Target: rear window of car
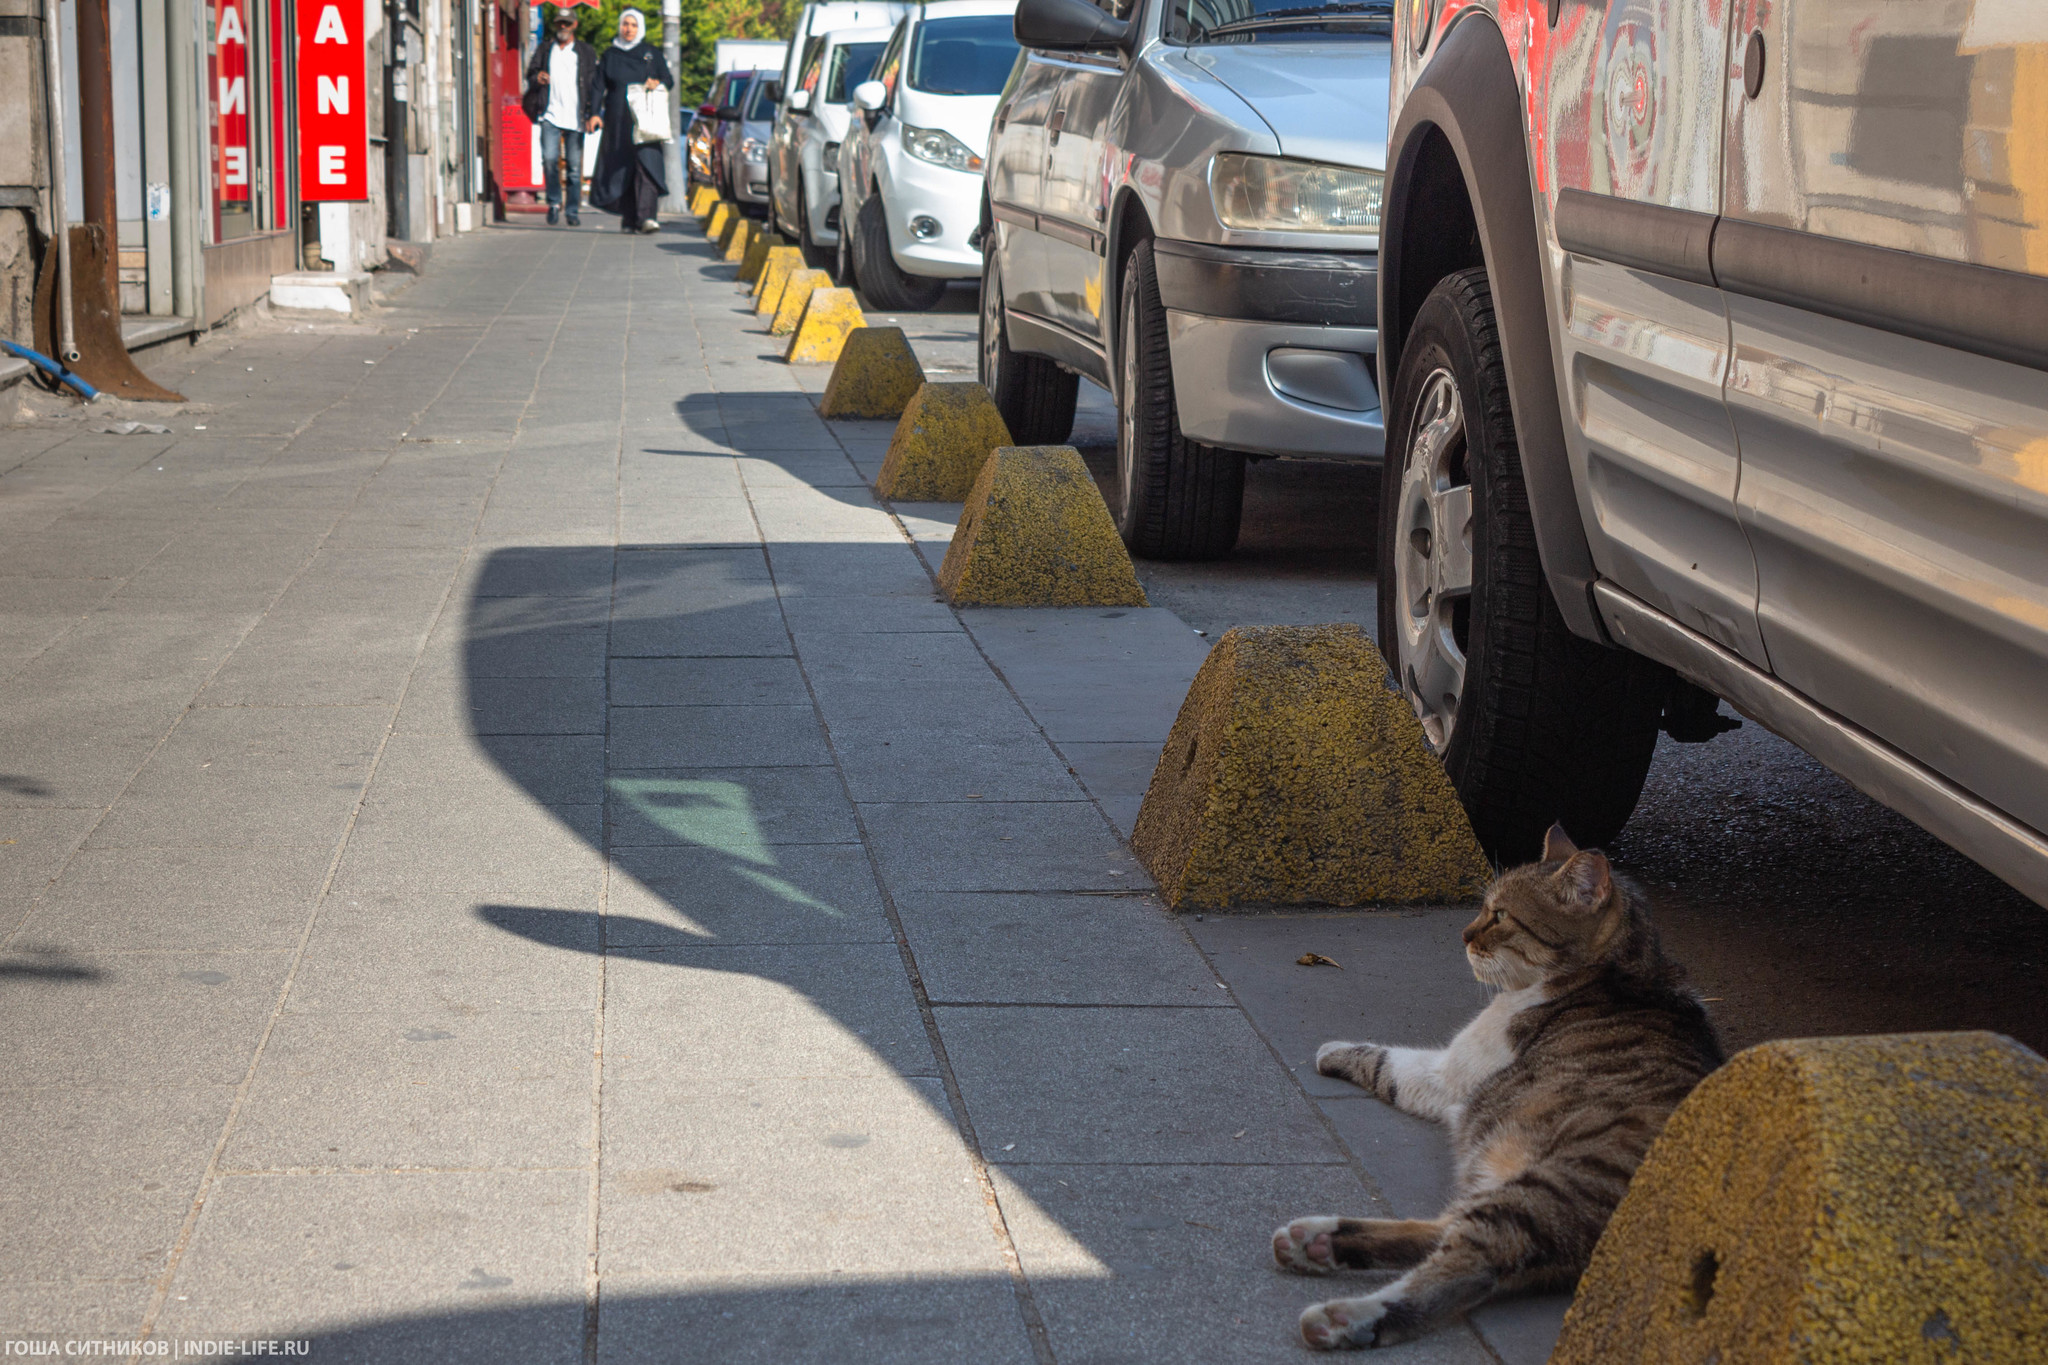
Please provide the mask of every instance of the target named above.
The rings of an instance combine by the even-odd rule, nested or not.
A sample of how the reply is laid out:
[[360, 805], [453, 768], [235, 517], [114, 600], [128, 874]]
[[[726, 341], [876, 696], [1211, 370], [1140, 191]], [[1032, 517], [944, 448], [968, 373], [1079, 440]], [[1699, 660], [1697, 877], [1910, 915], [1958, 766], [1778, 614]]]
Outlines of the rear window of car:
[[1010, 14], [929, 19], [917, 29], [909, 62], [908, 80], [911, 88], [927, 93], [957, 95], [998, 95], [1006, 84], [1018, 52]]
[[767, 97], [771, 87], [771, 80], [757, 79], [752, 82], [742, 120], [751, 122], [771, 120], [774, 116], [774, 105]]
[[869, 78], [886, 43], [879, 41], [844, 45], [834, 50], [824, 96], [826, 103], [847, 104], [852, 89]]

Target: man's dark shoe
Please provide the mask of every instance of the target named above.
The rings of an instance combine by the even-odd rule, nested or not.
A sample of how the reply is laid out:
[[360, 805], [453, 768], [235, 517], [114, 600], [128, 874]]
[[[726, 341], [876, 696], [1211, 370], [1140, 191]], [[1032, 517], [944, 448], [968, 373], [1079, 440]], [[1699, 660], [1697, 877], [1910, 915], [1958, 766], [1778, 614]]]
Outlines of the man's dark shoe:
[[556, 225], [560, 219], [560, 210], [558, 206], [550, 205], [547, 211], [547, 223], [550, 225]]
[[572, 212], [567, 215], [566, 220], [567, 224], [572, 227], [580, 226], [580, 216], [576, 213]]

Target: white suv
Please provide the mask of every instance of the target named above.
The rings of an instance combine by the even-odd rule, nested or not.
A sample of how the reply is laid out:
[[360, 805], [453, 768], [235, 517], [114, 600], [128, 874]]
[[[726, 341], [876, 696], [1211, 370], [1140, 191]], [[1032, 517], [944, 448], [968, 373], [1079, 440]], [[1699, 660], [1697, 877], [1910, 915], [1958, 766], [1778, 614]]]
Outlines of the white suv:
[[850, 91], [868, 78], [892, 32], [888, 27], [836, 30], [814, 41], [793, 88], [784, 94], [784, 114], [778, 121], [769, 151], [773, 186], [771, 212], [777, 227], [801, 246], [808, 266], [828, 268], [839, 237], [838, 153], [851, 122]]
[[869, 80], [853, 90], [854, 117], [840, 152], [841, 231], [839, 253], [842, 278], [851, 277], [872, 304], [888, 310], [917, 311], [936, 304], [948, 280], [978, 279], [982, 268], [979, 227], [983, 161], [995, 107], [1019, 55], [1011, 23], [1017, 0], [937, 0], [914, 11], [898, 25]]

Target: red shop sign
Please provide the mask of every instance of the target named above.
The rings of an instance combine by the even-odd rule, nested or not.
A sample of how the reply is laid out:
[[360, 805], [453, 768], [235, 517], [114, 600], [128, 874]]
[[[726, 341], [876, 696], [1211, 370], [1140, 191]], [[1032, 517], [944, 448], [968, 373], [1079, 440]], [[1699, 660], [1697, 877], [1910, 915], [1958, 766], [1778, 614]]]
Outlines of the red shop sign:
[[369, 196], [367, 109], [364, 10], [361, 0], [346, 4], [331, 0], [295, 0], [297, 57], [296, 62], [300, 198], [307, 202], [368, 200]]
[[251, 199], [251, 174], [249, 141], [248, 16], [241, 0], [220, 0], [216, 15], [215, 45], [211, 60], [214, 88], [215, 144], [213, 149], [217, 207], [244, 208]]

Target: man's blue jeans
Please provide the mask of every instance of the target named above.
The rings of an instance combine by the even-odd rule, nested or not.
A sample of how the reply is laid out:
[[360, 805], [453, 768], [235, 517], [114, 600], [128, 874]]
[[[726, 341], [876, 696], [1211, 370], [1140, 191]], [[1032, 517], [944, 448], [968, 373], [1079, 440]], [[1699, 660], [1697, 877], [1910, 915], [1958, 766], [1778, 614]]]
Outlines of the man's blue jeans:
[[573, 215], [579, 213], [581, 201], [581, 180], [584, 134], [578, 131], [566, 130], [544, 121], [540, 128], [546, 202], [550, 207], [564, 204], [564, 190], [558, 160], [566, 154], [569, 164], [566, 191], [566, 211]]

